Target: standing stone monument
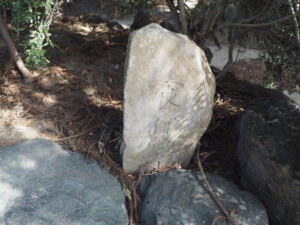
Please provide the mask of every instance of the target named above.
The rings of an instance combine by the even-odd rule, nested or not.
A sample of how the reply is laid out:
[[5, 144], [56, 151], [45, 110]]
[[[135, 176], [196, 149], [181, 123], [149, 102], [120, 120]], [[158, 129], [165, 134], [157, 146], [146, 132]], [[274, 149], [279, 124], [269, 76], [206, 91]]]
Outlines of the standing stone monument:
[[215, 88], [215, 80], [203, 51], [192, 41], [184, 35], [171, 32], [156, 24], [151, 24], [131, 34], [128, 45], [126, 63], [126, 77], [124, 99], [124, 137], [125, 147], [123, 155], [123, 167], [126, 172], [131, 173], [136, 172], [141, 169], [146, 170], [176, 164], [187, 165], [192, 157], [196, 146], [200, 138], [206, 130], [211, 119]]

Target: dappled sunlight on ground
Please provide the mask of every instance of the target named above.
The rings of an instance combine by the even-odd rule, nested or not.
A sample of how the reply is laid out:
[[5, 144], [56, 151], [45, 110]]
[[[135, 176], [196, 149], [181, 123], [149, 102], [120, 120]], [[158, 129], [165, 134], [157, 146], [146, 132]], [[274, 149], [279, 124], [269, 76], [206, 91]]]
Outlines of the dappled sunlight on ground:
[[[128, 32], [113, 24], [108, 23], [98, 24], [89, 24], [73, 18], [67, 21], [54, 23], [52, 28], [53, 38], [56, 47], [50, 50], [51, 55], [50, 59], [51, 63], [47, 68], [39, 72], [32, 83], [25, 83], [12, 66], [11, 71], [1, 70], [3, 74], [0, 78], [0, 147], [20, 142], [24, 140], [40, 137], [52, 140], [57, 140], [66, 148], [76, 151], [84, 152], [92, 149], [97, 150], [97, 144], [99, 140], [108, 145], [116, 145], [122, 136], [116, 133], [122, 125], [122, 113], [123, 85], [124, 81], [123, 74], [124, 63]], [[1, 59], [6, 53], [5, 46], [1, 46]]]

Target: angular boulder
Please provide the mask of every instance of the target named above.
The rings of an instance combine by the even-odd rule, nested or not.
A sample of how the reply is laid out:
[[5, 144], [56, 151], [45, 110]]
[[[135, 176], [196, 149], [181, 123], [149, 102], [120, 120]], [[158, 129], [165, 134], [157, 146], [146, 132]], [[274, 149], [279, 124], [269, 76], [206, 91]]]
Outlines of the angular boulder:
[[[223, 217], [222, 213], [204, 186], [203, 177], [197, 172], [192, 173], [182, 170], [174, 170], [166, 172], [147, 176], [141, 181], [140, 190], [142, 201], [141, 214], [142, 220], [145, 225], [177, 225], [189, 225], [193, 224], [202, 225], [225, 225], [229, 224]], [[263, 205], [255, 197], [248, 193], [240, 190], [234, 184], [219, 176], [213, 174], [207, 173], [207, 177], [212, 187], [225, 209], [229, 212], [233, 212], [233, 219], [237, 225], [268, 225], [268, 220], [266, 211]], [[218, 221], [213, 223], [214, 218]]]
[[264, 204], [268, 212], [270, 223], [276, 225], [284, 225], [282, 224], [296, 225], [300, 225], [300, 107], [293, 103], [284, 100], [274, 99], [268, 99], [261, 101], [245, 112], [238, 122], [237, 127], [239, 137], [237, 153], [241, 171], [242, 184], [245, 189], [251, 192], [259, 198]]
[[131, 34], [128, 45], [126, 63], [126, 78], [124, 96], [124, 137], [125, 147], [123, 155], [123, 167], [126, 172], [135, 172], [142, 168], [146, 170], [174, 164], [179, 164], [186, 166], [189, 162], [200, 138], [206, 130], [211, 119], [215, 88], [215, 80], [203, 51], [192, 41], [183, 35], [171, 32], [156, 24], [151, 24]]
[[0, 149], [0, 224], [59, 225], [68, 225], [72, 224], [81, 225], [93, 225], [97, 224], [102, 225], [128, 224], [128, 219], [125, 206], [125, 198], [118, 180], [107, 172], [101, 169], [96, 162], [88, 164], [82, 155], [63, 150], [60, 146], [50, 141], [39, 139], [34, 139], [20, 144]]

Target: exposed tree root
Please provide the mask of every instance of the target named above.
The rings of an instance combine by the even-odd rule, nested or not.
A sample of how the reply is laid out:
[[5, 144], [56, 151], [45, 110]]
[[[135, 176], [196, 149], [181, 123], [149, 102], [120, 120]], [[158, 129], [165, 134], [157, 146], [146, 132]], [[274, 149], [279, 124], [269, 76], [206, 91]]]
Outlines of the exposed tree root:
[[0, 31], [1, 35], [5, 42], [8, 48], [10, 55], [11, 58], [16, 65], [18, 69], [26, 80], [29, 80], [33, 78], [33, 74], [28, 70], [20, 56], [13, 41], [10, 36], [7, 30], [2, 17], [0, 14]]

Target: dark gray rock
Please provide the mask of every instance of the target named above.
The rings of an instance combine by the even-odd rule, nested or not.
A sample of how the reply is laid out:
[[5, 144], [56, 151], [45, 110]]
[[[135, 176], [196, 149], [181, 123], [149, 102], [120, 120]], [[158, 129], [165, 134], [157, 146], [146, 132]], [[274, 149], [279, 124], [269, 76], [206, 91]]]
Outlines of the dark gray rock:
[[125, 205], [125, 198], [118, 180], [107, 172], [99, 168], [98, 164], [95, 162], [88, 164], [81, 155], [64, 150], [58, 145], [50, 141], [39, 139], [35, 139], [16, 145], [0, 149], [0, 224], [15, 225], [68, 225], [72, 224], [81, 225], [105, 225], [128, 224], [128, 220]]
[[[145, 177], [142, 181], [140, 187], [140, 192], [143, 200], [142, 205], [141, 214], [143, 222], [147, 225], [190, 225], [194, 224], [201, 225], [210, 225], [213, 219], [218, 216], [222, 216], [221, 212], [210, 196], [208, 191], [204, 188], [202, 176], [198, 173], [191, 173], [184, 170], [174, 170]], [[223, 204], [226, 209], [230, 212], [234, 210], [234, 219], [237, 225], [268, 225], [267, 215], [263, 205], [250, 194], [239, 190], [234, 184], [217, 175], [207, 173], [207, 176], [219, 199]], [[214, 225], [225, 225], [229, 224], [224, 219], [220, 219]]]
[[240, 119], [237, 124], [237, 128], [239, 133], [238, 152], [238, 159], [241, 167], [242, 183], [245, 188], [257, 196], [265, 205], [272, 225], [299, 225], [300, 223], [300, 107], [295, 104], [283, 100], [275, 99], [264, 100], [258, 103], [246, 112]]

